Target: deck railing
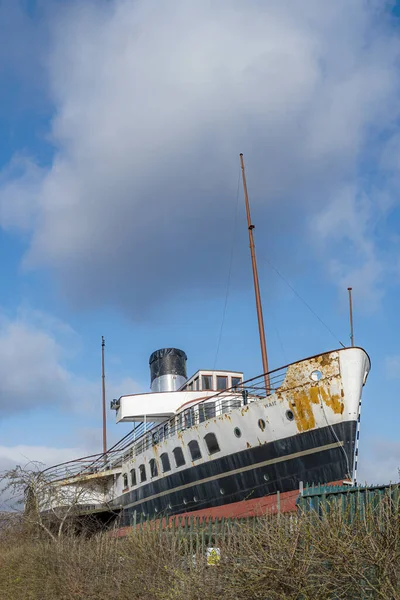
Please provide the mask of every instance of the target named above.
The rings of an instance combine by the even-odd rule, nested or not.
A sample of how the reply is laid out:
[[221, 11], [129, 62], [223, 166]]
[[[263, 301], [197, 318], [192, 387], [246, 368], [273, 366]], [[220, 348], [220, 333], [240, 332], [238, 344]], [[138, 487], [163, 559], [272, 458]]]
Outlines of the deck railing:
[[[143, 453], [152, 446], [184, 430], [197, 425], [209, 419], [215, 418], [267, 396], [264, 374], [231, 388], [216, 393], [193, 404], [173, 417], [160, 424], [156, 424], [149, 422], [141, 422], [105, 453], [96, 454], [63, 463], [47, 469], [43, 472], [50, 481], [57, 481], [69, 479], [80, 476], [86, 476], [101, 472], [113, 471], [121, 467], [123, 462]], [[269, 394], [273, 394], [281, 385], [285, 378], [287, 367], [283, 367], [270, 373], [270, 387]]]

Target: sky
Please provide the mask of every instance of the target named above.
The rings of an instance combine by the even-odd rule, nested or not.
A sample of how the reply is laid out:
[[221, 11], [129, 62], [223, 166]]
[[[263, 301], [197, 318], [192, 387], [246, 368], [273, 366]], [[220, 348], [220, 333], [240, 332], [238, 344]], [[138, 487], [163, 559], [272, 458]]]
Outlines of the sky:
[[[350, 344], [347, 287], [353, 286], [355, 342], [369, 353], [373, 365], [363, 396], [359, 469], [359, 479], [372, 484], [397, 480], [400, 463], [399, 409], [400, 365], [400, 204], [398, 192], [400, 181], [400, 9], [395, 1], [251, 0], [168, 0], [1, 0], [0, 11], [0, 469], [37, 460], [48, 465], [101, 450], [101, 335], [106, 339], [106, 400], [149, 389], [148, 357], [154, 349], [173, 346], [187, 351], [189, 375], [201, 368], [240, 370], [249, 378], [262, 372], [239, 158], [244, 153], [252, 211], [270, 368]], [[115, 425], [115, 414], [108, 410], [108, 433], [110, 445], [129, 430], [129, 424]]]

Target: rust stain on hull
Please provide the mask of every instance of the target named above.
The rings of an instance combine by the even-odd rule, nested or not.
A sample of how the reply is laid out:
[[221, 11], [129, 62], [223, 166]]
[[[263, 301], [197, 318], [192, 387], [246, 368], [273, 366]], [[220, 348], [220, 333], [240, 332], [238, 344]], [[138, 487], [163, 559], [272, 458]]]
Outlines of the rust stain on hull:
[[[317, 357], [289, 366], [283, 383], [276, 393], [276, 397], [282, 402], [286, 400], [293, 413], [298, 432], [306, 431], [317, 426], [313, 407], [322, 403], [332, 410], [336, 414], [343, 414], [344, 406], [342, 399], [344, 394], [341, 382], [339, 359], [337, 352]], [[320, 373], [320, 380], [315, 382], [311, 376], [315, 371]]]

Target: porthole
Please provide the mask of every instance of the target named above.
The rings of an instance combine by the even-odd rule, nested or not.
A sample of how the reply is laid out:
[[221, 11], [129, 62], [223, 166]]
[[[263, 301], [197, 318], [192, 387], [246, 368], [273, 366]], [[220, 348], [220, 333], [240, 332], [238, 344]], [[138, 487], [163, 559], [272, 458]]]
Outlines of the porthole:
[[322, 372], [319, 370], [314, 370], [311, 374], [310, 376], [312, 380], [318, 382], [322, 377]]
[[264, 431], [266, 426], [265, 421], [263, 419], [259, 419], [258, 421], [258, 425], [262, 432], [263, 431]]
[[269, 481], [269, 476], [266, 472], [263, 476], [263, 477], [265, 481]]
[[286, 416], [289, 421], [293, 421], [294, 417], [294, 413], [290, 410], [287, 410], [286, 412]]
[[238, 438], [240, 438], [242, 434], [240, 429], [237, 427], [235, 427], [234, 430], [234, 435]]
[[224, 495], [225, 493], [224, 487], [223, 489], [221, 486], [220, 490], [219, 490], [221, 495]]

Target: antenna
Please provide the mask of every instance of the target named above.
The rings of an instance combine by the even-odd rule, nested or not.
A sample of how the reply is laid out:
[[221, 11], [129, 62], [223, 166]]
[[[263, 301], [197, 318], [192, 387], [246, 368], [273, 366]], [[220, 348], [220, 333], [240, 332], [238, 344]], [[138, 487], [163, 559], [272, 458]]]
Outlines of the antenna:
[[353, 317], [352, 296], [352, 287], [348, 287], [349, 299], [349, 304], [350, 324], [350, 332], [351, 346], [354, 347], [354, 336], [353, 321]]
[[251, 218], [249, 201], [247, 187], [243, 154], [240, 152], [240, 158], [241, 166], [246, 209], [251, 255], [252, 266], [254, 285], [259, 332], [262, 360], [265, 382], [266, 393], [270, 394], [270, 383], [268, 361], [264, 326], [262, 306], [260, 292], [257, 265], [256, 260], [255, 247], [253, 235], [254, 226], [251, 222]]
[[102, 406], [103, 428], [103, 453], [106, 454], [107, 450], [107, 443], [106, 422], [106, 409], [105, 386], [105, 363], [104, 359], [105, 347], [105, 340], [103, 335], [102, 338]]

